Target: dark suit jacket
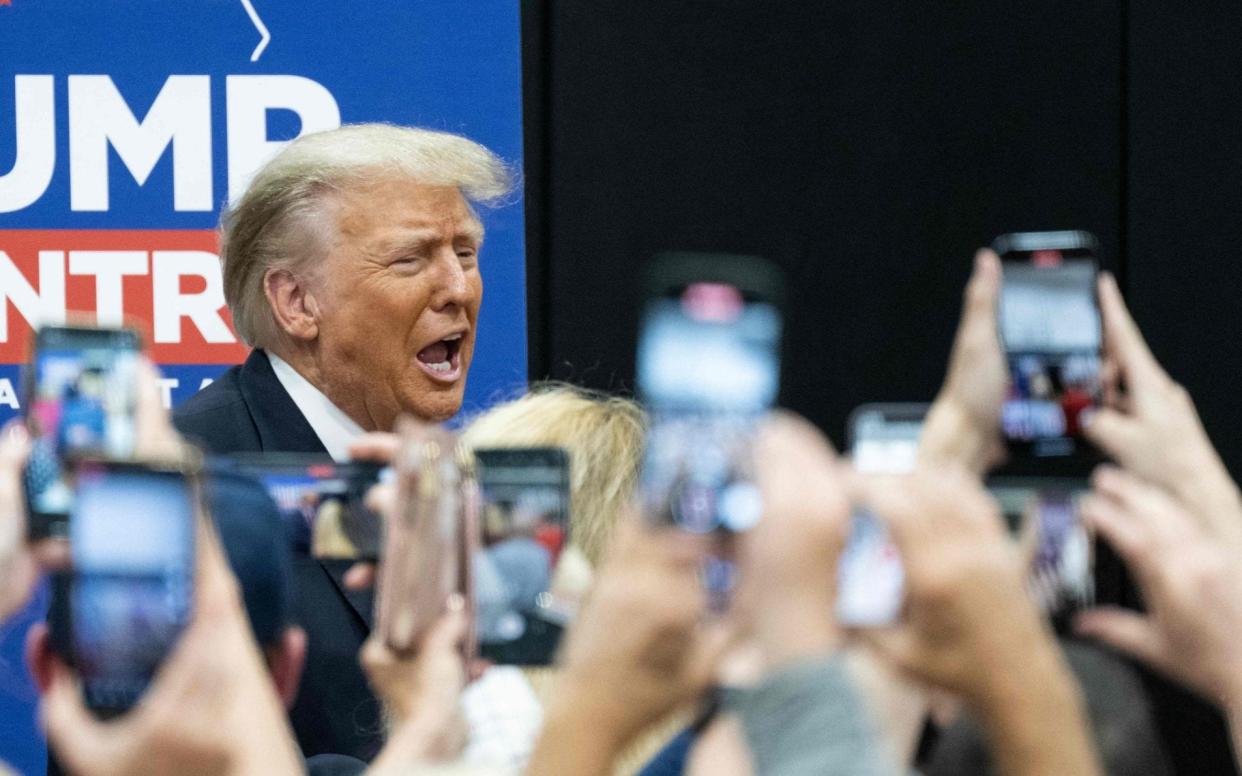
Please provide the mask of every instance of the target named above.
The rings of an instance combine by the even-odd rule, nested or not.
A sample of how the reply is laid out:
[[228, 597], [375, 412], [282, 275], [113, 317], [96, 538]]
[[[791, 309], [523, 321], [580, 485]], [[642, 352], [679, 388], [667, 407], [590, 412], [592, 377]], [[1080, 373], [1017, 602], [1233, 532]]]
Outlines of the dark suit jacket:
[[[299, 744], [305, 756], [327, 753], [343, 754], [370, 761], [382, 744], [382, 723], [379, 703], [372, 694], [358, 661], [358, 653], [371, 628], [373, 594], [346, 591], [341, 580], [350, 563], [295, 556], [293, 567], [293, 614], [308, 635], [308, 654], [299, 692], [290, 717]], [[174, 424], [184, 436], [202, 446], [210, 453], [265, 452], [328, 453], [276, 376], [265, 353], [256, 349], [241, 366], [235, 366], [174, 411]]]

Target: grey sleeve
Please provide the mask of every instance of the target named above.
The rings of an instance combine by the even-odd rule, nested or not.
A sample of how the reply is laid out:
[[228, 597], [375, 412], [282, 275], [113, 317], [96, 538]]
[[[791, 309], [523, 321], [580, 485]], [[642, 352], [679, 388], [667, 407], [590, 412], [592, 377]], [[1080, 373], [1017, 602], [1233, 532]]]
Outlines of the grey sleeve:
[[757, 773], [766, 776], [892, 776], [903, 773], [891, 764], [877, 732], [872, 727], [867, 710], [850, 682], [843, 656], [835, 655], [795, 663], [770, 676], [754, 689], [729, 692], [724, 698], [724, 709], [739, 715]]

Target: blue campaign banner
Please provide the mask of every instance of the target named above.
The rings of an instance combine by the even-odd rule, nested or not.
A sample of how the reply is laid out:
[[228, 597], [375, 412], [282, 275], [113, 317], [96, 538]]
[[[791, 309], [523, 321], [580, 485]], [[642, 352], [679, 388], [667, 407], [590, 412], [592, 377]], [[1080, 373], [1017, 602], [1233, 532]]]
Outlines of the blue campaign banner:
[[[370, 2], [238, 0], [0, 0], [0, 423], [20, 412], [19, 364], [25, 360], [33, 324], [64, 319], [66, 310], [93, 313], [103, 322], [134, 318], [146, 324], [171, 402], [178, 403], [243, 355], [224, 305], [213, 235], [221, 205], [239, 192], [255, 169], [290, 139], [304, 133], [356, 122], [381, 121], [455, 131], [484, 144], [520, 170], [522, 151], [519, 3], [515, 0], [374, 0]], [[526, 384], [524, 210], [519, 193], [505, 206], [481, 212], [488, 233], [481, 260], [486, 291], [466, 398], [467, 412]], [[35, 724], [35, 698], [19, 648], [34, 607], [0, 626], [0, 758], [24, 774], [44, 769], [43, 742]]]

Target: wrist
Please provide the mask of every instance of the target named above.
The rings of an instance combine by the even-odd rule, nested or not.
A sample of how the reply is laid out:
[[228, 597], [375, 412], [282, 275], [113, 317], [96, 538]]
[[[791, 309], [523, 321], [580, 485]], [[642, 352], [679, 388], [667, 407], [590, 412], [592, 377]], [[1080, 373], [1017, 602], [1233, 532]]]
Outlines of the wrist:
[[818, 657], [832, 653], [840, 646], [842, 635], [831, 614], [834, 603], [832, 597], [808, 596], [802, 601], [795, 596], [767, 604], [762, 609], [756, 623], [755, 633], [763, 651], [764, 662], [769, 670], [810, 657]]
[[629, 737], [610, 724], [607, 711], [592, 707], [597, 704], [581, 705], [576, 692], [558, 692], [546, 710], [542, 728], [526, 772], [530, 776], [552, 776], [565, 773], [582, 774], [586, 776], [611, 773], [616, 759]]
[[586, 742], [599, 751], [616, 754], [649, 720], [636, 718], [632, 707], [619, 700], [618, 694], [588, 680], [582, 682], [563, 676], [557, 684], [554, 696], [545, 711], [543, 729], [562, 731], [573, 739]]
[[982, 429], [971, 417], [969, 412], [952, 399], [942, 396], [937, 398], [928, 413], [919, 442], [919, 463], [939, 466], [953, 465], [962, 467], [979, 477], [983, 477], [999, 457], [999, 441], [996, 437], [994, 429]]

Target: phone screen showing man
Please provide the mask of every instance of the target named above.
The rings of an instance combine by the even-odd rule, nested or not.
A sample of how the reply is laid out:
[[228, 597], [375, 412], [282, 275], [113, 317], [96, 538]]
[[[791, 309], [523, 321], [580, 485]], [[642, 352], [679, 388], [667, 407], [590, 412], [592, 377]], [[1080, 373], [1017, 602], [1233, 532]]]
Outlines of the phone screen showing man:
[[1093, 260], [1074, 258], [1046, 265], [1034, 262], [1006, 261], [999, 311], [1001, 337], [1005, 345], [1010, 381], [1002, 412], [1002, 428], [1012, 453], [1037, 458], [1062, 458], [1083, 452], [1082, 428], [1100, 402], [1101, 322], [1095, 294], [1096, 266]]

